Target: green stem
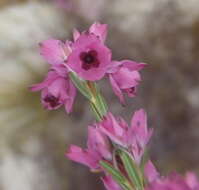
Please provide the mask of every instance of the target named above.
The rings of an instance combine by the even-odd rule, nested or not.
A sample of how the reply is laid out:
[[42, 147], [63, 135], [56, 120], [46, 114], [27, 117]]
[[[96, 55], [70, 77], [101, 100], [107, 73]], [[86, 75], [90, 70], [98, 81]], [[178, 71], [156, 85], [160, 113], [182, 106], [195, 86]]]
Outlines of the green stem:
[[94, 111], [95, 116], [98, 121], [101, 121], [106, 114], [108, 109], [106, 103], [104, 99], [101, 95], [99, 90], [98, 90], [97, 86], [94, 82], [88, 81], [86, 81], [78, 77], [78, 75], [74, 72], [70, 72], [69, 76], [73, 83], [83, 96], [84, 96], [89, 100], [93, 113]]
[[97, 120], [100, 121], [101, 121], [106, 114], [107, 114], [107, 109], [108, 111], [107, 105], [103, 97], [100, 93], [101, 92], [97, 89], [97, 85], [95, 83], [88, 81], [87, 80], [87, 85], [88, 89], [90, 89], [91, 96], [90, 103], [92, 109], [95, 115]]
[[91, 101], [90, 104], [90, 105], [93, 112], [97, 120], [97, 121], [101, 121], [103, 119], [101, 114], [99, 112], [96, 106], [95, 107], [95, 103], [94, 105]]

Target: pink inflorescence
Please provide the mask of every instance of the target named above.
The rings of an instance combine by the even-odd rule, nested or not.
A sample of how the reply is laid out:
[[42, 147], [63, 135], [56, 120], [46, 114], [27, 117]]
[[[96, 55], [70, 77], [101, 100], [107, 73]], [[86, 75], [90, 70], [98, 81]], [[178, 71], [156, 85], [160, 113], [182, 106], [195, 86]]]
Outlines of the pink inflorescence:
[[[146, 114], [143, 109], [136, 111], [132, 117], [131, 123], [130, 127], [120, 116], [119, 118], [114, 116], [110, 113], [107, 114], [102, 121], [89, 126], [88, 135], [87, 148], [83, 149], [72, 144], [66, 153], [66, 155], [69, 159], [87, 166], [93, 171], [98, 171], [105, 172], [105, 176], [101, 178], [107, 190], [120, 190], [124, 189], [100, 166], [100, 161], [105, 161], [113, 165], [115, 164], [114, 157], [115, 150], [120, 147], [127, 151], [131, 157], [135, 162], [137, 166], [141, 165], [141, 160], [145, 151], [147, 143], [148, 143], [152, 134], [152, 129], [148, 129], [147, 122]], [[185, 176], [181, 176], [181, 175], [175, 172], [172, 173], [167, 176], [161, 176], [150, 159], [144, 166], [144, 174], [146, 182], [144, 189], [147, 190], [199, 190], [199, 181], [194, 173], [188, 171]], [[121, 165], [120, 167], [125, 167]], [[121, 164], [120, 162], [117, 164]]]
[[[66, 154], [68, 158], [76, 162], [78, 162], [87, 166], [93, 171], [103, 171], [100, 165], [100, 161], [106, 161], [114, 165], [114, 160], [113, 156], [116, 149], [113, 145], [118, 146], [123, 148], [130, 153], [131, 158], [139, 165], [141, 159], [144, 153], [145, 148], [152, 134], [152, 130], [147, 128], [147, 119], [145, 113], [143, 109], [136, 111], [132, 117], [131, 125], [130, 126], [120, 117], [115, 117], [110, 113], [107, 114], [101, 122], [96, 123], [89, 127], [88, 134], [87, 148], [83, 149], [72, 144]], [[109, 176], [102, 178], [102, 179], [107, 189], [111, 189], [113, 186], [116, 189], [121, 189], [114, 180]]]
[[[118, 61], [112, 60], [112, 51], [106, 46], [105, 42], [107, 35], [107, 25], [98, 23], [96, 22], [87, 30], [80, 33], [78, 30], [74, 29], [73, 34], [73, 41], [66, 40], [65, 42], [59, 40], [53, 39], [46, 40], [40, 43], [40, 55], [49, 63], [50, 67], [49, 72], [46, 79], [41, 83], [33, 85], [31, 88], [32, 91], [42, 90], [41, 100], [45, 108], [50, 110], [59, 108], [62, 104], [65, 106], [67, 113], [71, 112], [76, 92], [75, 88], [71, 82], [69, 76], [69, 71], [75, 72], [78, 76], [80, 78], [87, 81], [96, 81], [100, 80], [106, 76], [108, 76], [114, 93], [115, 93], [123, 104], [125, 103], [124, 97], [124, 93], [133, 98], [136, 94], [136, 89], [141, 79], [139, 72], [146, 64], [128, 60]], [[54, 85], [58, 83], [58, 86]]]
[[187, 172], [185, 176], [184, 177], [179, 174], [175, 172], [171, 173], [167, 176], [160, 176], [160, 175], [151, 161], [148, 161], [145, 166], [145, 175], [148, 181], [148, 184], [145, 190], [199, 190], [199, 182], [195, 174], [191, 172]]
[[50, 64], [49, 72], [42, 82], [31, 86], [31, 91], [41, 91], [41, 101], [44, 107], [49, 110], [57, 109], [63, 105], [67, 113], [71, 113], [77, 89], [88, 98], [99, 121], [94, 123], [88, 127], [88, 133], [87, 148], [84, 149], [75, 145], [71, 145], [66, 153], [66, 157], [73, 161], [80, 163], [90, 168], [91, 171], [100, 172], [104, 172], [105, 175], [101, 178], [107, 190], [199, 190], [199, 181], [194, 173], [188, 172], [184, 177], [174, 172], [167, 176], [161, 176], [150, 159], [147, 162], [144, 157], [146, 151], [146, 147], [152, 135], [153, 130], [147, 127], [147, 115], [143, 109], [138, 110], [133, 114], [130, 125], [121, 117], [115, 117], [111, 112], [107, 112], [106, 105], [98, 90], [94, 82], [102, 79], [106, 76], [108, 77], [113, 91], [123, 105], [125, 102], [124, 93], [130, 97], [134, 97], [137, 91], [137, 87], [141, 80], [140, 71], [147, 65], [130, 60], [122, 60], [120, 61], [112, 60], [112, 53], [105, 43], [107, 35], [107, 24], [94, 23], [88, 30], [81, 32], [75, 29], [73, 32], [73, 41], [66, 40], [65, 42], [59, 40], [53, 39], [46, 40], [40, 43], [40, 55]]

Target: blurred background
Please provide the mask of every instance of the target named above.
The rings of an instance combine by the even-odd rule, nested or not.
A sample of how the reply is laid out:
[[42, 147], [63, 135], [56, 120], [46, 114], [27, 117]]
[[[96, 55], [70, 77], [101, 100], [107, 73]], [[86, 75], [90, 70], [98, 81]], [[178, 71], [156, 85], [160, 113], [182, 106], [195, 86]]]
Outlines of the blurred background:
[[128, 100], [128, 107], [122, 107], [110, 88], [108, 80], [104, 80], [101, 85], [104, 94], [114, 114], [120, 114], [129, 121], [134, 110], [141, 107], [145, 108], [148, 114], [148, 120], [149, 126], [155, 129], [149, 150], [152, 158], [164, 174], [172, 170], [183, 172], [188, 169], [199, 173], [199, 86], [199, 5], [198, 0], [104, 0], [22, 0], [0, 0], [0, 120], [0, 190], [94, 190], [100, 190], [104, 189], [97, 174], [93, 174], [85, 167], [67, 160], [64, 156], [65, 149], [71, 143], [84, 146], [86, 141], [87, 125], [93, 121], [93, 116], [88, 107], [85, 99], [79, 95], [76, 100], [73, 113], [67, 115], [63, 109], [49, 112], [43, 109], [40, 103], [39, 93], [28, 92], [28, 86], [41, 81], [48, 69], [48, 65], [39, 55], [38, 42], [52, 37], [62, 39], [71, 38], [72, 29], [75, 27], [81, 30], [85, 29], [95, 21], [100, 21], [109, 25], [109, 33], [107, 43], [113, 51], [113, 59], [122, 59], [127, 58], [148, 63], [148, 67], [142, 72], [143, 81], [139, 87], [138, 97]]

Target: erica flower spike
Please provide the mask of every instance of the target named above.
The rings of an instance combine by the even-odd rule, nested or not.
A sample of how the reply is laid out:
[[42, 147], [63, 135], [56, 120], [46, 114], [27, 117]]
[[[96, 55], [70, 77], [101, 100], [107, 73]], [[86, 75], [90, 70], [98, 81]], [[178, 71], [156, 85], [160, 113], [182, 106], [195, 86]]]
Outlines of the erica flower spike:
[[96, 117], [96, 122], [88, 126], [88, 134], [87, 147], [84, 149], [75, 145], [71, 145], [66, 153], [66, 157], [73, 161], [80, 163], [88, 167], [92, 171], [104, 173], [101, 179], [104, 185], [107, 190], [199, 190], [199, 183], [198, 179], [194, 173], [189, 172], [184, 176], [178, 174], [174, 172], [166, 176], [162, 176], [156, 169], [151, 160], [145, 158], [146, 147], [152, 135], [153, 130], [147, 126], [147, 115], [143, 109], [138, 110], [133, 114], [130, 125], [122, 117], [116, 117], [109, 111], [106, 103], [95, 81], [101, 80], [106, 76], [109, 80], [114, 93], [119, 99], [122, 104], [125, 104], [125, 93], [130, 97], [136, 96], [137, 92], [137, 88], [141, 80], [140, 70], [144, 68], [146, 64], [137, 62], [130, 60], [121, 60], [123, 61], [112, 60], [112, 52], [105, 44], [107, 33], [107, 25], [96, 22], [88, 30], [81, 32], [75, 29], [73, 33], [73, 41], [62, 41], [54, 39], [46, 40], [40, 43], [40, 53], [49, 64], [50, 68], [46, 77], [42, 82], [31, 86], [31, 91], [41, 91], [41, 101], [44, 107], [49, 110], [57, 109], [63, 105], [67, 113], [71, 112], [77, 90], [86, 97], [92, 110]]
[[[42, 94], [41, 95], [42, 103], [46, 109], [52, 110], [61, 107], [61, 105], [65, 105], [66, 111], [70, 113], [76, 93], [76, 91], [69, 76], [70, 72], [75, 73], [77, 80], [86, 82], [88, 81], [92, 82], [100, 80], [104, 78], [104, 76], [108, 76], [114, 93], [119, 97], [121, 104], [125, 104], [124, 93], [133, 98], [136, 94], [137, 88], [141, 79], [139, 72], [145, 65], [145, 64], [135, 62], [130, 60], [116, 61], [112, 61], [112, 51], [104, 44], [107, 36], [107, 25], [96, 22], [97, 23], [92, 24], [90, 28], [82, 33], [75, 29], [73, 32], [73, 41], [68, 40], [64, 41], [53, 39], [45, 40], [40, 43], [40, 54], [50, 65], [48, 76], [41, 84], [31, 86], [32, 91], [36, 91], [41, 90]], [[81, 86], [79, 82], [74, 84], [80, 91], [87, 88], [85, 85]], [[84, 91], [84, 95], [89, 92]]]

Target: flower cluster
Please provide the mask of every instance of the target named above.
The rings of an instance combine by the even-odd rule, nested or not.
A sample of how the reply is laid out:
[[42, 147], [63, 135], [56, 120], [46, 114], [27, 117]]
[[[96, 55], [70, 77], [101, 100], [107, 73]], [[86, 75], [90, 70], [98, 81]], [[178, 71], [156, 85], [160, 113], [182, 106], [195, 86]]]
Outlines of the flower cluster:
[[[117, 150], [122, 148], [127, 152], [138, 167], [142, 166], [141, 165], [141, 161], [143, 158], [146, 146], [152, 134], [152, 129], [147, 129], [147, 120], [145, 112], [142, 109], [135, 112], [132, 118], [130, 127], [122, 118], [116, 118], [110, 113], [100, 122], [94, 124], [88, 127], [88, 136], [87, 149], [83, 149], [72, 144], [66, 154], [69, 159], [87, 166], [93, 171], [98, 171], [105, 172], [105, 175], [102, 180], [107, 190], [122, 190], [123, 188], [108, 174], [100, 164], [102, 160], [108, 163], [113, 166], [117, 166], [122, 174], [128, 178], [128, 175], [125, 170], [124, 162], [121, 162], [121, 158], [116, 154]], [[188, 172], [184, 177], [176, 173], [172, 173], [168, 176], [160, 176], [160, 175], [151, 161], [149, 160], [144, 167], [144, 172], [143, 177], [147, 182], [145, 186], [144, 190], [199, 190], [199, 181], [194, 173]]]
[[77, 162], [87, 165], [90, 169], [95, 170], [100, 170], [100, 166], [99, 162], [102, 160], [105, 160], [109, 162], [113, 162], [113, 158], [112, 156], [117, 146], [122, 147], [131, 153], [132, 158], [138, 163], [140, 163], [141, 158], [143, 155], [146, 144], [147, 144], [152, 133], [151, 129], [147, 130], [146, 119], [146, 115], [143, 110], [139, 110], [135, 112], [132, 118], [131, 127], [121, 118], [116, 118], [109, 112], [106, 117], [100, 122], [88, 127], [88, 140], [87, 144], [88, 148], [85, 150], [73, 145], [69, 148], [69, 152], [66, 154], [68, 158]]
[[118, 61], [112, 60], [112, 55], [111, 51], [105, 44], [107, 33], [107, 25], [98, 23], [94, 23], [88, 30], [81, 33], [75, 29], [73, 33], [73, 41], [63, 41], [52, 39], [40, 43], [40, 53], [49, 64], [50, 68], [48, 73], [44, 81], [38, 84], [32, 85], [31, 90], [36, 91], [41, 90], [41, 100], [44, 107], [50, 110], [57, 109], [63, 105], [67, 113], [71, 112], [77, 89], [88, 99], [92, 109], [98, 121], [88, 126], [88, 133], [87, 148], [83, 149], [75, 145], [71, 145], [66, 153], [66, 157], [73, 161], [86, 165], [92, 171], [104, 173], [102, 180], [107, 190], [199, 190], [199, 181], [194, 173], [188, 172], [184, 177], [174, 172], [167, 176], [161, 176], [157, 171], [153, 163], [145, 158], [146, 147], [152, 135], [153, 130], [147, 127], [147, 117], [145, 112], [142, 108], [134, 113], [131, 120], [130, 125], [121, 117], [116, 117], [110, 112], [108, 112], [107, 106], [95, 82], [107, 76], [114, 92], [118, 97], [121, 103], [125, 103], [124, 93], [131, 97], [135, 97], [137, 87], [141, 79], [139, 72], [146, 64], [127, 60]]
[[[130, 126], [120, 117], [116, 118], [110, 113], [107, 114], [102, 121], [94, 124], [88, 127], [88, 134], [87, 149], [83, 149], [75, 145], [71, 145], [66, 155], [70, 159], [77, 162], [81, 163], [89, 167], [93, 171], [104, 171], [103, 167], [101, 167], [100, 162], [105, 161], [112, 165], [116, 164], [123, 168], [123, 164], [118, 162], [119, 156], [115, 153], [121, 148], [128, 152], [131, 158], [139, 165], [144, 153], [145, 148], [152, 134], [152, 130], [147, 128], [147, 120], [145, 111], [141, 109], [136, 111], [132, 117], [131, 125]], [[121, 189], [118, 184], [114, 182], [110, 176], [106, 174], [106, 176], [102, 179], [104, 183], [107, 188], [112, 190]]]
[[59, 40], [52, 39], [44, 41], [40, 43], [40, 53], [43, 57], [51, 66], [47, 75], [43, 82], [36, 84], [31, 87], [32, 91], [42, 90], [41, 100], [44, 107], [50, 110], [59, 108], [60, 106], [64, 105], [68, 113], [71, 112], [76, 93], [76, 90], [69, 77], [69, 72], [75, 72], [78, 76], [80, 78], [86, 81], [97, 81], [102, 79], [103, 77], [108, 76], [112, 87], [115, 94], [119, 97], [120, 101], [124, 104], [125, 102], [123, 93], [126, 93], [130, 97], [135, 96], [137, 86], [141, 79], [139, 72], [145, 65], [144, 63], [138, 63], [130, 60], [116, 61], [112, 60], [112, 54], [110, 49], [105, 44], [107, 33], [107, 24], [94, 23], [88, 30], [81, 33], [75, 29], [73, 33], [73, 40], [63, 42]]
[[190, 172], [187, 172], [184, 178], [183, 176], [182, 176], [175, 172], [174, 172], [169, 175], [165, 177], [160, 175], [157, 171], [155, 167], [151, 161], [148, 161], [146, 165], [145, 166], [145, 175], [149, 183], [148, 188], [147, 186], [146, 190], [198, 190], [199, 188], [199, 181], [194, 173]]

